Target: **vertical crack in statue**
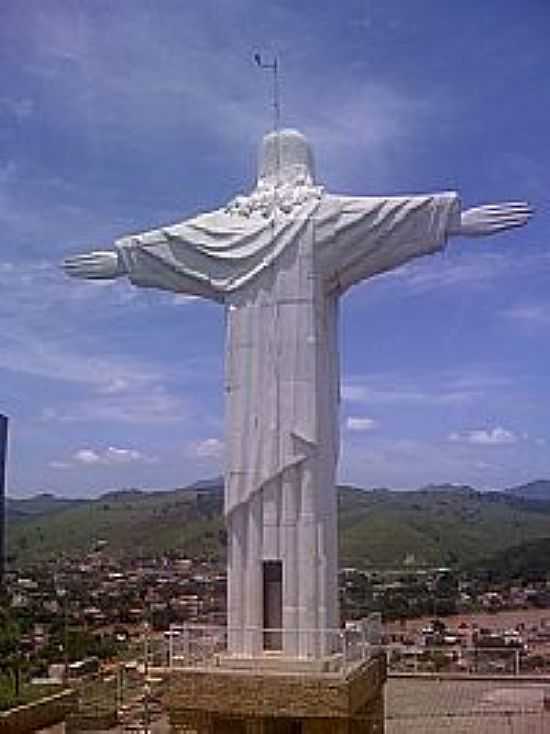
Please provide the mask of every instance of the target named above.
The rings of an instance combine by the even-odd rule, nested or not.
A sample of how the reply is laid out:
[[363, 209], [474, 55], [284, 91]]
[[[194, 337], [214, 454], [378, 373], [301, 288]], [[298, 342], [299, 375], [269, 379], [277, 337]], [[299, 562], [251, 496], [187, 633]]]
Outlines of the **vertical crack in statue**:
[[[67, 258], [63, 267], [71, 277], [99, 279], [127, 276], [134, 285], [200, 296], [224, 304], [226, 311], [226, 430], [225, 512], [228, 531], [228, 617], [229, 653], [256, 657], [266, 648], [280, 648], [286, 656], [319, 657], [331, 652], [330, 637], [319, 631], [339, 628], [337, 573], [337, 502], [335, 479], [338, 450], [339, 361], [337, 331], [339, 298], [353, 285], [415, 258], [442, 250], [450, 235], [483, 236], [526, 224], [532, 211], [524, 202], [482, 206], [462, 212], [459, 197], [453, 192], [409, 196], [359, 197], [332, 195], [315, 185], [313, 153], [305, 137], [293, 129], [268, 134], [262, 141], [258, 180], [251, 195], [237, 197], [225, 207], [178, 223], [118, 239], [113, 249]], [[275, 594], [270, 591], [268, 575], [279, 583]], [[269, 637], [264, 628], [282, 628], [282, 633]]]

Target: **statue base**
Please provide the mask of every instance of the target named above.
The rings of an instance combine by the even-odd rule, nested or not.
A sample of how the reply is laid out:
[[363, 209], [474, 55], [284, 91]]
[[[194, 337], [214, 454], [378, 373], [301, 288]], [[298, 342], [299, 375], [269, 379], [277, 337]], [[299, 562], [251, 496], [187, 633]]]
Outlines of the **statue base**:
[[329, 660], [307, 661], [285, 659], [281, 657], [266, 661], [265, 655], [255, 663], [254, 658], [221, 658], [219, 667], [175, 669], [170, 674], [169, 706], [171, 727], [174, 734], [381, 734], [384, 730], [384, 707], [383, 690], [386, 677], [386, 660], [382, 653], [358, 664], [346, 672], [330, 672]]
[[342, 669], [343, 655], [338, 653], [317, 658], [304, 658], [290, 657], [281, 652], [264, 652], [261, 657], [256, 658], [252, 657], [236, 656], [227, 654], [218, 656], [217, 663], [219, 667], [236, 671], [260, 672], [305, 673], [313, 674], [320, 673], [337, 673]]

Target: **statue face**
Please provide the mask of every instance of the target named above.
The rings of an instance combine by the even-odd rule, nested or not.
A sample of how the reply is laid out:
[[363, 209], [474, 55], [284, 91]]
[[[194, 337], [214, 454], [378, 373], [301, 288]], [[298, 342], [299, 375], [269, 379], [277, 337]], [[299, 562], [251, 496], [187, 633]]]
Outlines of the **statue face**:
[[287, 129], [279, 132], [272, 132], [263, 137], [260, 149], [258, 172], [258, 179], [270, 184], [279, 183], [292, 183], [313, 184], [315, 177], [313, 152], [307, 139], [299, 131]]

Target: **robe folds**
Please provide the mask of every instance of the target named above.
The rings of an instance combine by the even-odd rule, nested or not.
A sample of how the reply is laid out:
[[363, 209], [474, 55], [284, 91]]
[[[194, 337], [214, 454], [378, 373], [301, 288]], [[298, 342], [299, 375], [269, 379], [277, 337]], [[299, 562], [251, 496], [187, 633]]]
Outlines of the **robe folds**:
[[454, 192], [427, 195], [384, 197], [355, 197], [326, 194], [310, 200], [285, 213], [278, 210], [268, 216], [256, 211], [248, 216], [222, 209], [175, 224], [117, 240], [115, 245], [134, 284], [204, 297], [224, 304], [226, 311], [226, 430], [225, 512], [228, 516], [285, 471], [310, 459], [318, 463], [317, 475], [326, 477], [333, 487], [319, 488], [318, 509], [323, 512], [323, 494], [334, 492], [333, 481], [338, 452], [339, 361], [338, 357], [337, 314], [339, 297], [353, 284], [445, 247], [447, 233], [460, 219], [460, 201]]

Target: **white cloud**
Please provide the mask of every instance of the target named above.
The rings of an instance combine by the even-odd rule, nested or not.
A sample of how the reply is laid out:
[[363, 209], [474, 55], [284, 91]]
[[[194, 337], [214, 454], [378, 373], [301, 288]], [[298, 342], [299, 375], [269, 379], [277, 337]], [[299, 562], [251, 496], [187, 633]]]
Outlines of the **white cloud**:
[[[264, 93], [270, 80], [252, 63], [252, 51], [260, 41], [268, 59], [275, 52], [285, 55], [285, 105], [316, 141], [331, 173], [357, 166], [357, 147], [369, 150], [369, 164], [372, 170], [374, 157], [398, 138], [412, 138], [420, 122], [437, 118], [438, 102], [410, 87], [384, 81], [363, 65], [340, 68], [325, 62], [324, 41], [311, 31], [303, 13], [277, 4], [271, 8], [237, 1], [216, 4], [216, 13], [225, 36], [222, 55], [213, 42], [207, 14], [190, 3], [183, 3], [174, 23], [171, 13], [135, 8], [131, 14], [122, 8], [111, 12], [108, 20], [113, 33], [107, 34], [95, 14], [80, 11], [78, 25], [70, 12], [56, 12], [54, 19], [33, 13], [24, 26], [28, 52], [26, 71], [46, 81], [54, 88], [59, 116], [85, 129], [94, 144], [97, 137], [126, 146], [131, 139], [133, 150], [150, 149], [151, 139], [182, 141], [187, 130], [200, 128], [217, 146], [224, 143], [227, 155], [234, 156], [237, 142], [249, 145], [251, 136], [260, 134], [269, 126], [271, 114]], [[257, 27], [269, 27], [268, 37], [277, 39], [276, 48]], [[82, 26], [87, 28], [85, 44], [81, 39]], [[82, 81], [75, 90], [75, 78]], [[322, 96], [323, 106], [316, 104]]]
[[224, 449], [224, 442], [217, 438], [209, 438], [202, 441], [192, 443], [189, 447], [189, 453], [192, 457], [202, 459], [208, 458], [219, 459], [223, 457]]
[[444, 389], [422, 390], [411, 384], [394, 382], [389, 379], [386, 385], [380, 380], [373, 381], [368, 384], [353, 384], [349, 382], [345, 382], [342, 387], [342, 398], [350, 403], [363, 404], [384, 404], [401, 403], [443, 405], [462, 404], [470, 401], [479, 396], [479, 392], [474, 390]]
[[523, 254], [511, 256], [503, 252], [478, 252], [463, 254], [451, 252], [439, 257], [433, 257], [429, 260], [423, 259], [421, 263], [413, 262], [379, 277], [389, 284], [398, 280], [400, 287], [406, 286], [415, 292], [425, 292], [442, 288], [446, 289], [456, 287], [481, 288], [490, 287], [500, 280], [509, 277], [516, 278], [520, 275], [526, 275], [550, 269], [550, 256], [546, 253]]
[[[462, 456], [454, 456], [452, 445], [407, 438], [391, 439], [385, 438], [376, 433], [366, 445], [344, 440], [342, 448], [343, 459], [339, 467], [339, 481], [351, 482], [364, 487], [383, 486], [394, 488], [416, 488], [429, 483], [461, 482], [471, 473], [476, 471], [476, 467], [469, 467]], [[405, 465], [407, 469], [404, 474], [403, 470]]]
[[171, 305], [188, 305], [198, 300], [200, 300], [198, 296], [189, 295], [181, 294], [175, 294], [171, 299]]
[[0, 265], [0, 289], [4, 298], [0, 316], [0, 332], [4, 336], [0, 354], [0, 367], [22, 374], [97, 386], [97, 390], [111, 392], [113, 386], [119, 386], [123, 383], [142, 387], [158, 380], [163, 369], [131, 358], [118, 357], [107, 354], [90, 354], [90, 347], [82, 349], [81, 323], [86, 324], [90, 313], [102, 308], [120, 305], [127, 288], [88, 287], [82, 283], [78, 289], [73, 282], [63, 278], [57, 267], [50, 263], [40, 261], [29, 265], [5, 262]]
[[492, 429], [480, 429], [470, 430], [462, 433], [454, 432], [448, 435], [448, 440], [455, 443], [465, 443], [477, 445], [492, 446], [508, 445], [517, 443], [519, 439], [518, 435], [512, 431], [499, 426]]
[[85, 448], [86, 449], [81, 449], [75, 452], [73, 459], [78, 462], [84, 464], [90, 464], [101, 463], [101, 458], [99, 454], [94, 450]]
[[376, 405], [420, 407], [424, 406], [443, 407], [453, 407], [468, 406], [493, 393], [517, 384], [517, 379], [478, 368], [464, 366], [459, 372], [452, 370], [412, 371], [404, 372], [396, 370], [383, 373], [373, 373], [361, 375], [351, 375], [344, 377], [342, 388], [342, 398], [349, 403], [357, 405]]
[[375, 432], [367, 443], [354, 441], [345, 433], [342, 448], [342, 460], [339, 465], [338, 480], [343, 483], [349, 483], [364, 487], [387, 487], [395, 489], [413, 489], [432, 484], [467, 484], [478, 489], [493, 489], [527, 481], [532, 478], [532, 467], [519, 464], [516, 451], [493, 449], [498, 455], [498, 461], [489, 462], [486, 455], [480, 456], [481, 447], [477, 452], [470, 443], [404, 438], [387, 438], [380, 432]]
[[20, 98], [0, 97], [0, 111], [5, 111], [17, 119], [18, 122], [22, 121], [29, 117], [33, 114], [35, 107], [33, 100], [29, 98]]
[[60, 470], [71, 468], [72, 464], [69, 462], [55, 460], [48, 462], [48, 466], [53, 469]]
[[138, 450], [134, 449], [112, 447], [108, 447], [105, 453], [105, 460], [109, 463], [125, 463], [144, 460], [145, 458]]
[[484, 461], [478, 460], [479, 461], [475, 461], [473, 466], [477, 469], [481, 471], [491, 471], [495, 468], [493, 464]]
[[186, 419], [189, 414], [189, 410], [184, 400], [171, 394], [162, 386], [154, 386], [145, 385], [135, 387], [132, 391], [95, 395], [91, 398], [77, 401], [73, 403], [68, 407], [60, 407], [48, 408], [43, 411], [42, 418], [49, 421], [53, 420], [63, 423], [83, 423], [87, 422], [124, 423], [138, 425], [155, 424], [167, 424], [176, 423]]
[[[284, 107], [311, 135], [324, 170], [342, 184], [359, 165], [373, 183], [380, 180], [377, 160], [389, 153], [395, 166], [405, 139], [413, 140], [421, 120], [441, 124], [430, 95], [423, 89], [373, 79], [371, 65], [358, 58], [350, 65], [329, 64], [322, 54], [326, 38], [311, 31], [309, 17], [299, 9], [277, 3], [265, 6], [237, 0], [215, 4], [225, 40], [220, 54], [213, 47], [208, 12], [183, 2], [181, 16], [138, 4], [130, 13], [115, 2], [109, 15], [110, 34], [104, 32], [104, 18], [85, 8], [33, 9], [20, 25], [22, 45], [21, 72], [35, 78], [29, 89], [46, 87], [53, 93], [46, 123], [59, 140], [66, 138], [66, 129], [80, 132], [86, 160], [92, 162], [85, 181], [77, 178], [69, 184], [79, 189], [71, 195], [59, 195], [68, 182], [58, 182], [54, 197], [39, 168], [26, 169], [19, 160], [5, 169], [5, 207], [0, 186], [0, 208], [12, 228], [18, 227], [17, 253], [31, 258], [35, 252], [62, 252], [69, 232], [83, 238], [76, 245], [106, 241], [96, 235], [116, 228], [126, 232], [124, 217], [130, 218], [132, 190], [124, 190], [127, 174], [154, 156], [153, 168], [169, 178], [174, 171], [197, 175], [197, 169], [185, 167], [194, 152], [184, 141], [200, 140], [205, 170], [212, 161], [224, 161], [223, 186], [232, 189], [241, 179], [232, 163], [251, 154], [253, 137], [269, 124], [269, 77], [253, 67], [248, 49], [276, 37], [283, 61]], [[49, 281], [45, 276], [2, 290], [4, 309], [18, 296], [12, 319], [0, 317], [0, 367], [71, 383], [30, 395], [41, 410], [45, 400], [56, 420], [167, 424], [184, 416], [188, 407], [167, 390], [154, 392], [158, 384], [171, 384], [164, 367], [148, 364], [155, 352], [143, 344], [141, 360], [130, 356], [133, 323], [127, 330], [128, 339], [115, 339], [106, 327], [104, 336], [92, 331], [107, 323], [105, 306], [132, 295], [123, 283], [100, 286], [62, 281], [52, 266]], [[484, 257], [479, 253], [469, 259], [449, 256], [409, 271], [411, 287], [419, 289], [489, 283], [504, 274], [514, 275], [514, 267], [523, 256]], [[441, 383], [389, 381], [355, 386], [360, 392], [348, 400], [413, 406], [471, 404], [481, 390]], [[131, 167], [115, 165], [105, 198], [88, 196], [119, 142]], [[23, 87], [0, 102], [21, 118], [34, 112]], [[162, 222], [151, 198], [151, 207], [135, 203], [135, 216]], [[87, 445], [91, 437], [74, 438], [79, 426], [58, 426], [73, 434], [74, 445]], [[45, 175], [57, 177], [70, 174], [55, 165]], [[185, 190], [181, 189], [182, 212], [190, 211]], [[174, 297], [184, 311], [189, 299]], [[170, 338], [184, 343], [187, 331]], [[106, 215], [104, 200], [112, 201], [112, 210]], [[128, 358], [116, 357], [126, 348]], [[449, 452], [462, 447], [447, 445]], [[323, 105], [311, 104], [322, 97]]]
[[371, 431], [377, 427], [377, 423], [374, 419], [367, 417], [355, 417], [349, 416], [346, 421], [346, 426], [347, 430], [360, 432], [363, 431]]
[[550, 304], [545, 304], [517, 305], [502, 311], [501, 314], [506, 317], [517, 321], [532, 325], [545, 325], [550, 324]]
[[[87, 465], [100, 465], [111, 466], [138, 462], [153, 463], [155, 459], [146, 455], [134, 448], [123, 448], [110, 446], [105, 449], [82, 448], [73, 453], [72, 459], [73, 463]], [[54, 462], [58, 464], [63, 462]]]
[[98, 389], [99, 394], [109, 395], [116, 394], [127, 391], [129, 387], [129, 382], [126, 378], [118, 377], [105, 385], [100, 386]]

